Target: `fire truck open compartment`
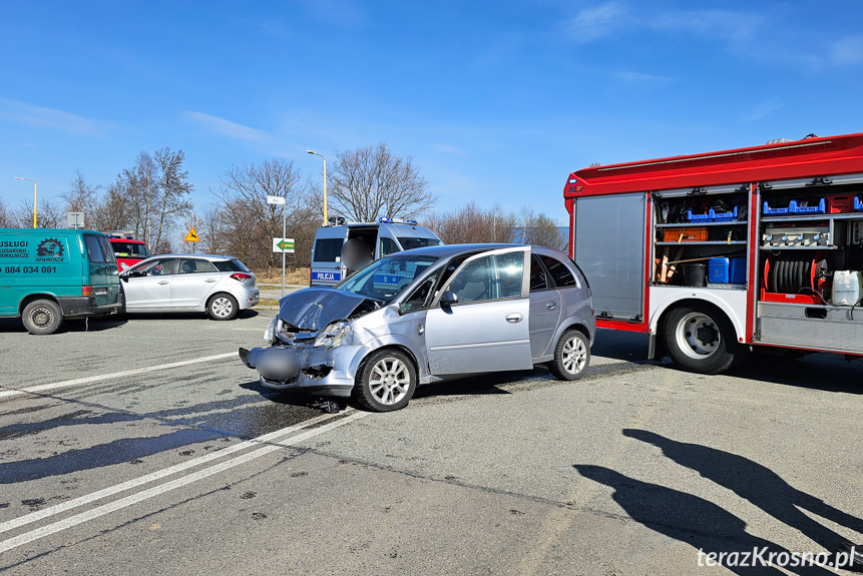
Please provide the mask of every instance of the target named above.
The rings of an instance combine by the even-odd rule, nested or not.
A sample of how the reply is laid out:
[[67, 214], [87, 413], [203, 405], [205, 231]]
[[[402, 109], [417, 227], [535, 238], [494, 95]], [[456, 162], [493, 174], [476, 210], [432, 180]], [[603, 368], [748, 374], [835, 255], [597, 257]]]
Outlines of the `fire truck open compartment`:
[[571, 255], [582, 266], [592, 286], [598, 327], [651, 333], [651, 355], [656, 338], [670, 348], [673, 359], [687, 368], [704, 372], [718, 372], [730, 366], [741, 345], [759, 345], [863, 355], [863, 149], [863, 133], [829, 138], [814, 138], [750, 148], [585, 169], [571, 174], [564, 191], [571, 224]]

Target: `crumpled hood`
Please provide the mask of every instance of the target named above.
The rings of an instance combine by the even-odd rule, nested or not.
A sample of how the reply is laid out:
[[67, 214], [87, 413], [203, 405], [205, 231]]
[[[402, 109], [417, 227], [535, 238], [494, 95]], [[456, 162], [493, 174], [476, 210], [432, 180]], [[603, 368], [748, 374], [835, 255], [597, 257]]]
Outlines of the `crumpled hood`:
[[281, 300], [279, 316], [282, 320], [304, 331], [318, 332], [332, 322], [346, 319], [361, 305], [375, 302], [366, 298], [327, 287], [310, 287], [286, 296]]

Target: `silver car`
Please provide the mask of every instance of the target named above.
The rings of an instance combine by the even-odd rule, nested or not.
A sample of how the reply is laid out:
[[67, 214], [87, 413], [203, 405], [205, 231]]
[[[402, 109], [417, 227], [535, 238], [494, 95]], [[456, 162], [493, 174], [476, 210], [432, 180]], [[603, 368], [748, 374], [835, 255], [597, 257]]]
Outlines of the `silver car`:
[[323, 396], [354, 397], [366, 408], [377, 411], [390, 411], [405, 407], [414, 393], [417, 384], [461, 377], [471, 374], [523, 370], [546, 363], [557, 378], [572, 380], [579, 378], [588, 366], [595, 329], [590, 288], [577, 266], [563, 253], [543, 247], [516, 245], [450, 245], [416, 249], [379, 259], [334, 287], [310, 287], [282, 298], [279, 313], [264, 334], [271, 347], [239, 350], [243, 363], [259, 372], [262, 385], [276, 389], [304, 389]]
[[197, 254], [168, 254], [149, 258], [120, 273], [120, 284], [124, 299], [124, 311], [130, 313], [199, 312], [207, 312], [213, 320], [231, 320], [241, 311], [256, 305], [259, 300], [259, 291], [255, 283], [255, 275], [242, 262], [232, 257]]

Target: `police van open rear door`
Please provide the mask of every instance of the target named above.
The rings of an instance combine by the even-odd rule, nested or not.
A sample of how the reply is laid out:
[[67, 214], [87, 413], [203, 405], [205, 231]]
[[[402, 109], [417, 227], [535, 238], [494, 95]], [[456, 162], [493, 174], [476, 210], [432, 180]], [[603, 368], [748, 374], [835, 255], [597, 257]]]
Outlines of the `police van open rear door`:
[[590, 283], [594, 303], [595, 315], [598, 320], [609, 320], [642, 323], [644, 314], [646, 221], [646, 193], [628, 193], [598, 196], [585, 196], [577, 198], [574, 205], [573, 256]]

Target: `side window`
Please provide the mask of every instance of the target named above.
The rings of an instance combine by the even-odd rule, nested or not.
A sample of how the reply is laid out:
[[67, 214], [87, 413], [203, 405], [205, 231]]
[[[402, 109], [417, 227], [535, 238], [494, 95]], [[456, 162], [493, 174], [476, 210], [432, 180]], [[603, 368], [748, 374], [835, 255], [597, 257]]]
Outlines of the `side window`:
[[549, 286], [546, 276], [546, 273], [539, 259], [536, 255], [532, 255], [531, 259], [530, 282], [530, 292], [534, 292], [546, 290]]
[[439, 273], [434, 273], [414, 290], [408, 298], [402, 303], [401, 308], [403, 313], [425, 309], [429, 305], [433, 289]]
[[179, 271], [180, 274], [208, 273], [217, 272], [217, 268], [211, 263], [205, 260], [191, 259], [184, 259], [181, 263]]
[[557, 287], [561, 288], [577, 286], [577, 283], [573, 275], [567, 266], [562, 262], [554, 257], [546, 256], [542, 256], [541, 258], [553, 279]]
[[174, 273], [174, 265], [177, 260], [171, 259], [160, 259], [154, 261], [143, 267], [135, 270], [143, 273], [144, 275], [153, 276], [169, 275]]
[[397, 252], [401, 251], [395, 242], [391, 238], [385, 237], [380, 237], [380, 253], [381, 257]]
[[116, 263], [116, 260], [110, 242], [106, 237], [102, 236], [98, 236], [97, 238], [106, 262]]
[[103, 251], [102, 245], [99, 241], [99, 236], [92, 234], [86, 234], [83, 236], [90, 261], [95, 264], [102, 264], [110, 262]]
[[524, 255], [522, 251], [498, 255], [491, 255], [476, 259], [468, 263], [457, 273], [449, 287], [457, 296], [459, 303], [477, 302], [497, 299], [516, 298], [520, 297], [524, 267]]

